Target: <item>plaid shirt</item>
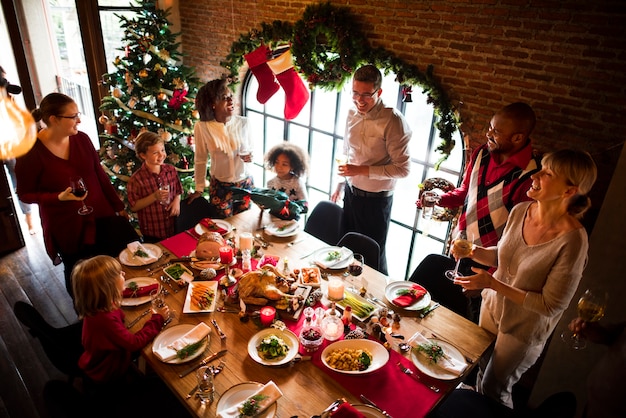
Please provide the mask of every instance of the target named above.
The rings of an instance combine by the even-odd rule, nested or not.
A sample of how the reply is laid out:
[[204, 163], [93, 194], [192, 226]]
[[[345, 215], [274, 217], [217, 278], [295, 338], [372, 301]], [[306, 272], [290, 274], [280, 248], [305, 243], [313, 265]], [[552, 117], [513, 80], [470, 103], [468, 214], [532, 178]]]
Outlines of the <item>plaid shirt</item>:
[[[149, 171], [145, 163], [131, 177], [127, 185], [127, 190], [128, 200], [131, 206], [135, 205], [138, 200], [156, 192], [160, 184], [170, 184], [170, 202], [176, 196], [182, 194], [182, 186], [175, 168], [169, 164], [162, 164], [161, 171], [158, 175]], [[170, 216], [166, 206], [162, 205], [156, 201], [138, 212], [137, 213], [140, 229], [143, 235], [146, 235], [160, 239], [164, 239], [174, 234], [175, 230], [175, 217]]]

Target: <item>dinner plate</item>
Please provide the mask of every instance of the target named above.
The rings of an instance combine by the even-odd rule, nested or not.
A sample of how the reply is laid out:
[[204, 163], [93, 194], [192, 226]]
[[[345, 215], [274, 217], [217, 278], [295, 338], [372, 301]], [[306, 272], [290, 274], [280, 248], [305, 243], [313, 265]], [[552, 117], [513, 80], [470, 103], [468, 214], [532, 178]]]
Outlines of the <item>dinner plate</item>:
[[[148, 277], [138, 277], [136, 278], [129, 279], [124, 282], [124, 289], [128, 289], [130, 282], [135, 282], [138, 287], [147, 286], [160, 283], [156, 280]], [[123, 298], [121, 304], [123, 306], [138, 306], [148, 302], [150, 302], [150, 295], [143, 296], [134, 298]], [[159, 288], [160, 291], [160, 285]]]
[[[152, 346], [152, 350], [156, 357], [155, 351], [163, 347], [168, 346], [194, 328], [196, 325], [188, 324], [180, 324], [167, 329], [159, 334], [154, 340]], [[207, 347], [209, 342], [210, 334], [202, 340], [204, 341], [200, 348], [194, 353], [183, 359], [175, 358], [166, 362], [170, 364], [180, 364], [188, 362], [202, 355]]]
[[[438, 364], [431, 363], [427, 357], [417, 352], [414, 348], [411, 352], [411, 359], [413, 363], [420, 371], [429, 376], [437, 379], [446, 380], [452, 380], [458, 378], [460, 375], [449, 372], [437, 365]], [[446, 342], [435, 338], [429, 338], [430, 342], [438, 344], [443, 350], [445, 354], [458, 361], [466, 364], [466, 360], [462, 354], [457, 348]]]
[[[183, 313], [199, 313], [214, 312], [217, 299], [217, 293], [218, 281], [198, 281], [196, 282], [191, 282], [189, 283], [186, 297], [183, 308]], [[210, 306], [206, 310], [201, 309], [197, 306], [191, 302], [192, 296], [194, 289], [198, 289], [200, 287], [207, 287], [214, 295], [213, 300]]]
[[[231, 232], [233, 228], [231, 224], [229, 222], [219, 219], [212, 219], [212, 220], [216, 225], [225, 230], [227, 231], [221, 235], [225, 235]], [[199, 236], [203, 234], [203, 233], [214, 232], [203, 226], [202, 224], [198, 223], [194, 228], [194, 230]]]
[[353, 407], [353, 408], [362, 414], [363, 414], [365, 418], [387, 418], [379, 409], [374, 407], [370, 405], [360, 404], [356, 404], [351, 406]]
[[288, 221], [277, 221], [272, 223], [265, 228], [265, 233], [278, 237], [290, 237], [295, 235], [299, 232], [300, 226], [298, 222], [294, 220]]
[[[258, 332], [252, 336], [248, 343], [248, 352], [251, 358], [260, 364], [270, 366], [278, 366], [289, 362], [295, 357], [299, 350], [299, 339], [294, 333], [286, 329], [285, 330], [281, 330], [274, 328], [267, 328]], [[283, 357], [269, 360], [262, 358], [259, 354], [257, 348], [260, 344], [262, 340], [272, 334], [282, 339], [289, 347], [287, 354]]]
[[[313, 259], [316, 264], [322, 268], [331, 269], [342, 269], [347, 268], [353, 259], [353, 253], [350, 249], [334, 246], [330, 247], [325, 247], [315, 252]], [[333, 263], [327, 260], [327, 258], [331, 252], [335, 252], [336, 250], [342, 253], [340, 261]], [[326, 265], [328, 267], [323, 267]]]
[[[242, 382], [231, 387], [221, 395], [217, 403], [216, 410], [217, 414], [221, 414], [226, 410], [244, 401], [265, 385], [257, 382]], [[267, 408], [264, 412], [255, 416], [258, 418], [271, 418], [275, 417], [277, 408], [277, 403], [275, 402]]]
[[[119, 257], [120, 263], [127, 266], [141, 266], [148, 265], [156, 261], [146, 262], [146, 260], [139, 257], [133, 255], [128, 248], [126, 248], [120, 252]], [[162, 249], [158, 245], [154, 244], [145, 243], [141, 245], [152, 253], [158, 260], [163, 253]]]
[[[189, 262], [191, 267], [197, 270], [202, 270], [208, 268], [213, 268], [217, 271], [226, 267], [219, 262], [219, 257], [216, 257], [210, 260], [194, 261]], [[189, 255], [190, 258], [195, 258], [196, 251], [194, 248]]]
[[386, 286], [385, 291], [385, 296], [388, 301], [395, 306], [403, 309], [410, 310], [414, 311], [421, 310], [429, 306], [431, 301], [431, 296], [429, 292], [428, 292], [421, 298], [415, 303], [407, 307], [402, 307], [397, 305], [392, 301], [396, 298], [400, 296], [398, 293], [401, 290], [407, 289], [411, 289], [414, 283], [409, 281], [396, 281], [390, 283]]
[[[348, 374], [361, 375], [371, 373], [383, 367], [389, 361], [389, 353], [385, 347], [376, 341], [364, 339], [350, 339], [337, 341], [329, 345], [322, 351], [321, 358], [324, 365], [330, 369], [339, 373]], [[367, 369], [360, 371], [339, 370], [334, 368], [328, 363], [327, 358], [334, 351], [343, 349], [366, 349], [372, 356], [372, 360], [370, 365]]]

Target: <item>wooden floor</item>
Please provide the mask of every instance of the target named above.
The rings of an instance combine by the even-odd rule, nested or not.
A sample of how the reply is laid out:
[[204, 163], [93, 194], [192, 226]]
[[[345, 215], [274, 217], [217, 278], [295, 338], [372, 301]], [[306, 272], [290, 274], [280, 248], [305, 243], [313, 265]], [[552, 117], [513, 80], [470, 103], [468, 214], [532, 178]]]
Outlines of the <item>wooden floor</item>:
[[62, 265], [53, 266], [44, 249], [41, 231], [31, 236], [23, 226], [26, 247], [0, 257], [0, 418], [42, 418], [47, 417], [43, 401], [43, 387], [49, 379], [64, 379], [64, 375], [51, 365], [44, 353], [38, 340], [34, 339], [17, 319], [13, 313], [13, 307], [16, 301], [26, 301], [33, 305], [46, 319], [52, 326], [59, 327], [78, 321], [70, 298], [65, 289]]

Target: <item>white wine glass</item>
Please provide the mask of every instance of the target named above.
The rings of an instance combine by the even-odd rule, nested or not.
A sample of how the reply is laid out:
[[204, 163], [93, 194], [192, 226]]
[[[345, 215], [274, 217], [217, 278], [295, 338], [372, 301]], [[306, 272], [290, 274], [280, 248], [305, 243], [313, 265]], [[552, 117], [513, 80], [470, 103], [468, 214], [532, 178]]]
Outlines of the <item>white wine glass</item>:
[[453, 248], [455, 257], [457, 257], [457, 261], [454, 270], [447, 270], [445, 273], [446, 279], [453, 280], [459, 275], [458, 271], [461, 259], [465, 258], [470, 256], [473, 248], [473, 235], [465, 231], [459, 231], [456, 235], [453, 244]]
[[[160, 309], [168, 305], [165, 301], [165, 294], [163, 290], [156, 289], [152, 291], [151, 290], [150, 295], [151, 305], [155, 314]], [[176, 312], [170, 309], [168, 317], [163, 319], [165, 320], [163, 326], [164, 327], [170, 323], [174, 318], [175, 320]]]
[[[72, 194], [80, 198], [86, 195], [87, 191], [86, 185], [82, 177], [70, 177], [70, 186], [72, 190]], [[84, 200], [81, 200], [82, 205], [78, 212], [81, 215], [87, 215], [93, 212], [93, 208], [91, 206], [87, 206], [84, 202]]]
[[[578, 301], [577, 308], [578, 315], [583, 321], [591, 323], [599, 321], [604, 315], [608, 299], [608, 292], [597, 289], [587, 289]], [[564, 331], [561, 335], [562, 340], [569, 344], [572, 349], [581, 350], [586, 348], [586, 342], [585, 338], [581, 337], [579, 333]]]

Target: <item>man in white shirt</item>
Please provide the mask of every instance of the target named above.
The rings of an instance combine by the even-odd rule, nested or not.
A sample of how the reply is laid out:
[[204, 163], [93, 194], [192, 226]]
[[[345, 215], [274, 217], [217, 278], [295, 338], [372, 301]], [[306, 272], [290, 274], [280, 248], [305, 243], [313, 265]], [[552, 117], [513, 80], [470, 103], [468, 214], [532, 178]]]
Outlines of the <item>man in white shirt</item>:
[[349, 111], [344, 139], [344, 151], [348, 159], [346, 164], [339, 166], [339, 173], [346, 181], [340, 183], [330, 199], [335, 202], [341, 198], [342, 189], [344, 193], [344, 215], [346, 231], [354, 231], [367, 235], [379, 243], [381, 248], [380, 271], [387, 274], [385, 247], [390, 221], [394, 187], [397, 179], [408, 176], [410, 169], [409, 143], [412, 133], [403, 115], [394, 108], [385, 106], [381, 98], [382, 74], [374, 65], [364, 65], [355, 72], [352, 83], [354, 108]]

